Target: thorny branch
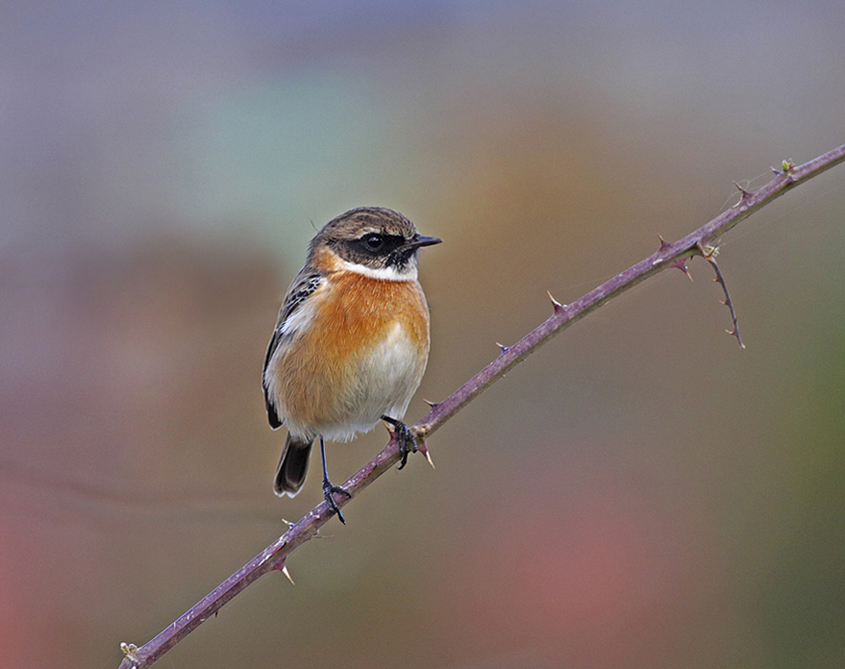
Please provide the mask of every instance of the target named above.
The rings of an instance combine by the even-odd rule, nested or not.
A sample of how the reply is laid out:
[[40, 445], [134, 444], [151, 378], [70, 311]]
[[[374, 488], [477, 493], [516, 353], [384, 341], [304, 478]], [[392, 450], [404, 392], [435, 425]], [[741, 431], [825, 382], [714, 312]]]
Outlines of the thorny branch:
[[722, 304], [728, 307], [732, 320], [732, 329], [725, 332], [735, 337], [741, 349], [746, 349], [745, 345], [742, 341], [738, 326], [737, 317], [729, 292], [728, 288], [720, 269], [715, 259], [718, 254], [718, 247], [709, 246], [705, 247], [699, 244], [698, 249], [702, 257], [710, 263], [714, 270], [716, 277], [712, 280], [721, 284], [725, 298]]
[[[444, 401], [432, 405], [429, 413], [413, 426], [421, 451], [429, 458], [424, 440], [487, 388], [554, 336], [627, 290], [668, 267], [676, 267], [686, 272], [686, 260], [699, 254], [712, 265], [726, 298], [724, 303], [730, 310], [733, 326], [730, 332], [743, 347], [737, 326], [736, 314], [723, 277], [715, 261], [718, 239], [743, 220], [788, 191], [845, 160], [845, 144], [803, 165], [795, 167], [791, 160], [785, 160], [770, 182], [753, 193], [738, 187], [741, 197], [738, 203], [689, 235], [673, 243], [662, 241], [656, 252], [568, 305], [561, 304], [552, 298], [553, 315], [511, 347], [502, 346], [500, 355]], [[287, 532], [227, 579], [182, 616], [145, 645], [120, 644], [125, 656], [118, 669], [140, 669], [148, 667], [250, 584], [269, 571], [278, 570], [290, 578], [285, 565], [286, 558], [300, 545], [314, 536], [330, 518], [326, 504], [322, 502], [299, 521], [291, 525]], [[349, 498], [338, 499], [336, 504], [341, 508], [400, 459], [394, 436], [387, 446], [342, 485], [350, 494]]]

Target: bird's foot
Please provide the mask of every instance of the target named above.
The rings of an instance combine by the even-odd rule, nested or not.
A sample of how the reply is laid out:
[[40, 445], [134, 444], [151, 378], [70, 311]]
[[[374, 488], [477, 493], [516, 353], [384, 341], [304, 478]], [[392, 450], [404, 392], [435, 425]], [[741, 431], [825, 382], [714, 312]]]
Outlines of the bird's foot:
[[417, 440], [413, 431], [401, 421], [383, 415], [381, 419], [393, 426], [393, 433], [395, 437], [401, 458], [400, 464], [398, 468], [400, 471], [407, 463], [408, 457], [411, 452], [416, 453], [418, 450]]
[[340, 486], [333, 485], [327, 477], [323, 481], [323, 495], [329, 509], [329, 513], [336, 513], [340, 521], [345, 525], [345, 519], [334, 497], [335, 494], [344, 495], [347, 499], [351, 498], [351, 494]]

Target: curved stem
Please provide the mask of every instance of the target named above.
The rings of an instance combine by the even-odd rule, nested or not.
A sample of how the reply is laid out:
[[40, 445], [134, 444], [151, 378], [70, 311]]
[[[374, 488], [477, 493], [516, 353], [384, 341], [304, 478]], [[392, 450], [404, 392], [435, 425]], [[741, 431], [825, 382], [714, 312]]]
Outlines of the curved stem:
[[[589, 292], [571, 304], [563, 306], [552, 298], [553, 315], [511, 347], [502, 347], [501, 354], [445, 400], [432, 406], [431, 410], [411, 428], [420, 442], [420, 450], [427, 454], [424, 440], [491, 385], [553, 337], [616, 297], [662, 270], [671, 267], [685, 269], [687, 259], [714, 245], [719, 238], [749, 216], [796, 186], [845, 161], [845, 144], [798, 167], [786, 160], [769, 183], [752, 193], [740, 189], [740, 202], [682, 239], [672, 243], [662, 241], [657, 251]], [[281, 570], [287, 575], [285, 564], [286, 557], [300, 545], [314, 536], [332, 516], [324, 501], [290, 527], [286, 533], [227, 579], [161, 633], [140, 648], [130, 644], [121, 644], [125, 655], [119, 669], [147, 668], [251, 583], [270, 570]], [[394, 434], [387, 446], [353, 475], [343, 486], [350, 496], [336, 500], [340, 508], [401, 459]]]

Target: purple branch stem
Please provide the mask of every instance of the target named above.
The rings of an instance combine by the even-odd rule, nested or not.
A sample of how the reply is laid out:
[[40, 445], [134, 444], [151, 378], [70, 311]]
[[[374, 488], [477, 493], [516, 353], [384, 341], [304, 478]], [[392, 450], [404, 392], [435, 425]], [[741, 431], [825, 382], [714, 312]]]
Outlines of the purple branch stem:
[[[553, 315], [514, 345], [502, 348], [500, 355], [444, 401], [434, 404], [428, 414], [413, 426], [423, 452], [427, 453], [424, 440], [487, 388], [557, 334], [624, 292], [668, 267], [685, 268], [686, 259], [702, 253], [701, 249], [717, 244], [719, 238], [749, 216], [796, 186], [845, 161], [845, 144], [798, 167], [786, 160], [770, 182], [753, 193], [740, 190], [740, 202], [684, 238], [673, 243], [663, 242], [655, 253], [622, 272], [569, 305], [562, 305], [553, 300]], [[142, 669], [151, 665], [250, 584], [269, 571], [280, 570], [286, 574], [285, 559], [300, 545], [313, 537], [330, 518], [326, 504], [322, 502], [286, 531], [282, 536], [233, 574], [173, 623], [142, 647], [121, 644], [125, 656], [118, 669]], [[391, 438], [387, 446], [344, 483], [343, 487], [351, 497], [336, 499], [340, 508], [400, 460], [395, 440]]]

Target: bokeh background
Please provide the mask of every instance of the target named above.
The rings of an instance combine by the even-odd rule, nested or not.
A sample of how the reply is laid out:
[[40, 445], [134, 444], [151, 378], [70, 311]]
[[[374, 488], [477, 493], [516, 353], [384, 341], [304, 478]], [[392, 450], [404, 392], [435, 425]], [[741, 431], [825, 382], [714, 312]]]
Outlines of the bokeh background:
[[[284, 436], [267, 428], [259, 382], [263, 355], [284, 292], [315, 229], [350, 207], [374, 203], [399, 210], [446, 243], [421, 253], [421, 276], [432, 308], [433, 342], [429, 371], [407, 417], [412, 423], [494, 357], [550, 315], [547, 290], [566, 303], [656, 250], [659, 235], [676, 240], [736, 202], [733, 181], [759, 188], [784, 157], [806, 162], [845, 140], [845, 9], [838, 0], [661, 2], [221, 2], [8, 2], [0, 13], [0, 667], [117, 667], [120, 641], [144, 643], [284, 531], [321, 499], [315, 475], [295, 500], [275, 498], [270, 483]], [[707, 264], [692, 262], [692, 284], [679, 271], [664, 272], [555, 339], [442, 428], [430, 441], [436, 471], [417, 456], [402, 473], [389, 473], [345, 510], [349, 525], [333, 524], [289, 559], [295, 587], [279, 574], [265, 576], [161, 660], [167, 667], [650, 667], [843, 667], [845, 661], [845, 167], [800, 186], [725, 237], [719, 259], [734, 296], [747, 351], [723, 332], [731, 323]], [[333, 479], [340, 483], [387, 442], [383, 429], [328, 452]]]

